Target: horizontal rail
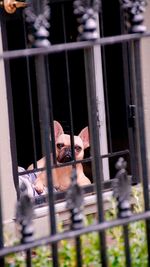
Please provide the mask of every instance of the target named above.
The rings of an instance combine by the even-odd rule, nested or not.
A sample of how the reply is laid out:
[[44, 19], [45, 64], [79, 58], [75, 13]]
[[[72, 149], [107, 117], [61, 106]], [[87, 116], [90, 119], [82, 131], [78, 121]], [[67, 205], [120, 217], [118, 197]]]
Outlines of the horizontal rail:
[[59, 44], [52, 45], [46, 48], [47, 47], [36, 48], [32, 48], [26, 49], [28, 48], [18, 50], [6, 51], [0, 54], [0, 59], [10, 59], [23, 57], [32, 56], [43, 54], [44, 55], [58, 53], [65, 51], [88, 48], [91, 47], [100, 45], [100, 46], [116, 44], [117, 43], [122, 43], [135, 40], [138, 40], [142, 38], [150, 37], [150, 32], [146, 32], [148, 33], [142, 33], [128, 34], [115, 36], [105, 37], [100, 38], [95, 41], [91, 41], [75, 42]]
[[[85, 163], [90, 162], [92, 159], [92, 157], [90, 157], [80, 160], [73, 160], [69, 162], [61, 164], [56, 164], [51, 166], [52, 170], [54, 168], [61, 168], [67, 166], [74, 165], [72, 164]], [[128, 154], [130, 153], [128, 149], [124, 150], [110, 153], [103, 155], [101, 155], [102, 160], [104, 158], [111, 158], [111, 157], [123, 155]], [[24, 175], [28, 173], [39, 172], [46, 170], [46, 167], [41, 167], [43, 168], [35, 168], [31, 170], [27, 170], [19, 172], [18, 171], [18, 175]]]
[[146, 212], [133, 215], [130, 217], [122, 219], [118, 219], [110, 221], [106, 221], [102, 223], [88, 226], [85, 228], [78, 230], [74, 230], [62, 233], [59, 233], [55, 235], [48, 237], [41, 238], [36, 240], [32, 243], [26, 244], [22, 244], [12, 247], [6, 247], [0, 251], [0, 257], [3, 257], [12, 253], [16, 253], [30, 249], [34, 248], [35, 247], [42, 246], [58, 242], [65, 239], [71, 239], [79, 236], [85, 234], [93, 232], [100, 232], [104, 230], [118, 226], [128, 225], [128, 224], [142, 220], [146, 220], [150, 218], [150, 211], [146, 211]]

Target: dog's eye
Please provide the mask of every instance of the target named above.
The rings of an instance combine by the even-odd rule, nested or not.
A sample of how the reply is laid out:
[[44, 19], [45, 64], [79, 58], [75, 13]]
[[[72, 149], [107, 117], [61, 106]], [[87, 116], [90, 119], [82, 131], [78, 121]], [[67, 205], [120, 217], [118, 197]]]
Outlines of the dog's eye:
[[58, 149], [60, 149], [64, 147], [64, 144], [62, 143], [58, 143], [57, 146]]
[[81, 147], [76, 145], [75, 148], [76, 151], [79, 152], [83, 149]]

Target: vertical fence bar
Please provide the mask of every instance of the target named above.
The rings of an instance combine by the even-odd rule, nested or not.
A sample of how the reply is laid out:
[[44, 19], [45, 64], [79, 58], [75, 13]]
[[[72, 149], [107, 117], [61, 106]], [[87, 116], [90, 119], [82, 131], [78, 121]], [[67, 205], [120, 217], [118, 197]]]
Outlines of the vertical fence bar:
[[[146, 145], [145, 126], [144, 110], [143, 95], [142, 87], [141, 74], [141, 69], [140, 50], [140, 42], [141, 41], [138, 40], [134, 41], [134, 58], [135, 62], [136, 88], [135, 87], [136, 93], [136, 103], [137, 117], [139, 129], [139, 137], [140, 141], [139, 142], [141, 155], [142, 169], [142, 179], [143, 185], [144, 199], [145, 211], [146, 211], [150, 209], [149, 196], [149, 179], [148, 175], [147, 156]], [[146, 220], [147, 244], [148, 246], [148, 266], [150, 266], [150, 219]]]
[[[136, 116], [137, 136], [138, 134], [137, 143], [139, 147], [141, 164], [141, 172], [143, 185], [144, 199], [145, 211], [149, 210], [150, 206], [149, 199], [149, 184], [148, 173], [147, 158], [146, 143], [144, 115], [144, 109], [143, 96], [141, 76], [141, 71], [140, 44], [140, 40], [136, 40], [131, 43], [133, 46], [133, 54], [134, 80], [134, 84], [133, 89], [135, 98]], [[141, 0], [134, 1], [128, 0], [130, 1], [121, 0], [122, 7], [125, 13], [125, 23], [129, 32], [134, 33], [143, 33], [146, 31], [146, 27], [147, 26], [143, 25], [144, 19], [144, 15], [145, 9], [147, 2], [146, 0], [141, 1]], [[148, 250], [148, 266], [150, 266], [150, 220], [147, 218], [146, 223], [147, 242]]]
[[[48, 181], [48, 200], [50, 216], [50, 223], [51, 235], [57, 234], [56, 233], [56, 224], [55, 215], [54, 200], [53, 191], [52, 172], [50, 160], [50, 156], [51, 152], [49, 138], [49, 126], [50, 128], [49, 119], [48, 99], [47, 88], [47, 81], [45, 73], [45, 67], [44, 56], [40, 55], [35, 58], [36, 76], [37, 80], [38, 92], [39, 105], [40, 111], [40, 115], [42, 134], [42, 139], [44, 142], [44, 148], [46, 160], [47, 179]], [[53, 262], [53, 266], [56, 267], [58, 266], [58, 255], [57, 244], [53, 244], [52, 246]]]
[[30, 73], [30, 69], [29, 58], [26, 58], [27, 70], [28, 87], [29, 88], [28, 92], [29, 90], [29, 100], [30, 106], [31, 122], [32, 137], [33, 147], [33, 154], [34, 158], [33, 163], [35, 168], [37, 168], [37, 155], [36, 148], [35, 133], [34, 121], [33, 110], [32, 97], [31, 88]]
[[[76, 230], [83, 228], [83, 193], [82, 189], [76, 182], [76, 170], [74, 169], [73, 168], [72, 176], [75, 176], [75, 177], [70, 177], [72, 178], [72, 182], [67, 192], [66, 201], [67, 199], [67, 207], [70, 211], [71, 215], [71, 229]], [[82, 255], [81, 251], [82, 251], [80, 236], [75, 238], [76, 244], [76, 252], [77, 266], [80, 267], [82, 266]]]
[[[17, 201], [16, 212], [16, 221], [19, 226], [20, 226], [21, 242], [23, 244], [31, 243], [34, 241], [34, 237], [33, 218], [33, 201], [28, 195], [27, 188], [25, 184], [23, 184], [23, 190], [20, 194], [20, 198], [18, 202]], [[27, 267], [31, 267], [32, 266], [31, 249], [27, 249], [26, 254], [26, 265]]]
[[[71, 149], [73, 160], [75, 160], [74, 144], [74, 140], [73, 135], [74, 135], [73, 126], [73, 120], [72, 107], [71, 94], [70, 81], [69, 64], [68, 57], [68, 53], [67, 51], [63, 52], [65, 53], [65, 59], [66, 71], [67, 81], [68, 97], [69, 114], [70, 123], [71, 135], [70, 134], [71, 142]], [[66, 44], [67, 40], [65, 21], [64, 4], [61, 4], [62, 19], [63, 25], [63, 29], [64, 41]]]
[[[33, 150], [33, 159], [34, 157], [33, 164], [36, 169], [37, 167], [37, 153], [36, 148], [35, 131], [34, 118], [33, 111], [32, 94], [31, 78], [30, 75], [30, 62], [28, 57], [26, 57], [27, 73], [28, 86], [29, 98], [29, 104], [31, 119], [31, 128], [32, 134]], [[26, 33], [25, 20], [23, 20], [23, 26], [24, 30], [25, 42], [26, 48], [27, 46], [27, 38]]]
[[54, 122], [53, 111], [52, 95], [51, 88], [50, 74], [49, 67], [49, 59], [47, 54], [45, 57], [45, 63], [46, 73], [47, 81], [48, 97], [49, 113], [50, 116], [49, 119], [51, 127], [51, 145], [50, 143], [53, 153], [53, 163], [56, 164], [57, 162], [56, 156], [55, 141], [54, 127], [53, 122]]
[[30, 71], [29, 58], [26, 58], [27, 68], [28, 85], [29, 91], [28, 89], [29, 93], [29, 100], [30, 106], [31, 122], [32, 135], [33, 149], [33, 154], [34, 158], [33, 163], [35, 168], [37, 168], [37, 153], [36, 148], [35, 133], [34, 119], [33, 112], [32, 96], [31, 89], [30, 73]]
[[27, 267], [31, 267], [32, 265], [31, 254], [31, 250], [27, 250], [26, 253], [26, 265]]
[[[90, 49], [85, 49], [84, 53], [85, 57], [85, 63], [87, 90], [88, 113], [89, 117], [90, 133], [91, 147], [92, 161], [93, 173], [96, 189], [97, 196], [98, 218], [99, 223], [103, 222], [104, 220], [103, 200], [102, 195], [102, 185], [103, 179], [102, 160], [100, 156], [100, 148], [99, 135], [97, 115], [96, 98], [96, 91], [94, 75], [94, 62], [92, 54], [92, 48], [88, 48]], [[102, 265], [103, 267], [107, 267], [108, 266], [107, 261], [107, 257], [106, 240], [105, 233], [104, 231], [99, 234], [100, 235], [101, 253], [101, 257]]]
[[[147, 28], [144, 24], [144, 13], [146, 10], [147, 0], [138, 0], [134, 1], [130, 0], [119, 0], [121, 7], [122, 27], [123, 31], [131, 33], [142, 33], [146, 32]], [[137, 164], [134, 165], [139, 165], [138, 167], [132, 167], [131, 165], [133, 172], [134, 170], [135, 175], [137, 175], [136, 180], [137, 183], [139, 179], [139, 177], [137, 177], [141, 175], [140, 162], [140, 156], [139, 158], [140, 151], [138, 151], [139, 148], [138, 139], [140, 139], [138, 135], [138, 131], [136, 132], [133, 131], [133, 139], [135, 136], [136, 143], [135, 148], [133, 145], [132, 147], [135, 151], [134, 156], [131, 155], [133, 160], [135, 159]], [[133, 74], [134, 70], [132, 71], [132, 67], [134, 69], [134, 65], [132, 65], [132, 61], [134, 60], [131, 53], [133, 52], [131, 50], [132, 42], [127, 45], [129, 49], [128, 53], [129, 73]], [[132, 79], [131, 80], [129, 75], [129, 79], [131, 83], [131, 89], [133, 85], [133, 89], [136, 78], [140, 81], [140, 76], [138, 77], [139, 76], [132, 77]], [[136, 63], [140, 64], [139, 60], [139, 56], [137, 53], [135, 56], [135, 68], [137, 67]], [[131, 93], [131, 99], [133, 95], [133, 100], [134, 102], [134, 97], [136, 100], [135, 91], [134, 89], [132, 95], [132, 91]], [[133, 122], [132, 120], [133, 125], [136, 122], [137, 129], [139, 127], [137, 119]], [[136, 71], [141, 75], [140, 73], [140, 69]], [[141, 81], [139, 85], [140, 87], [141, 85]], [[132, 137], [131, 135], [128, 137]], [[144, 111], [145, 110], [141, 111], [144, 112]]]
[[[50, 82], [49, 77], [46, 76], [47, 72], [47, 63], [45, 55], [40, 55], [35, 57], [35, 67], [37, 87], [38, 94], [39, 114], [41, 133], [43, 143], [42, 143], [46, 161], [46, 168], [48, 187], [48, 193], [49, 215], [49, 221], [50, 225], [49, 226], [51, 230], [51, 235], [56, 235], [56, 224], [55, 211], [53, 191], [52, 172], [50, 154], [51, 156], [50, 137], [51, 132], [50, 125], [50, 111], [49, 107], [50, 101], [48, 101], [48, 88], [50, 89], [50, 84], [48, 86], [48, 82]], [[48, 21], [50, 18], [50, 9], [48, 3], [50, 1], [46, 0], [41, 1], [33, 0], [26, 9], [25, 13], [26, 17], [26, 21], [29, 23], [31, 32], [28, 35], [32, 35], [32, 39], [31, 43], [32, 47], [50, 47], [50, 42], [48, 39], [49, 35], [49, 31], [47, 30], [50, 26]], [[53, 266], [56, 267], [58, 266], [58, 252], [57, 243], [52, 245]]]
[[80, 267], [82, 266], [82, 255], [81, 251], [82, 251], [81, 241], [80, 237], [77, 237], [76, 240], [76, 245], [77, 259], [77, 266]]
[[126, 263], [126, 267], [131, 267], [132, 266], [131, 263], [130, 249], [129, 240], [129, 233], [128, 226], [124, 226], [123, 229], [124, 240], [125, 248]]
[[[123, 159], [125, 158], [120, 157], [117, 162], [115, 167], [118, 170], [115, 178], [116, 178], [116, 185], [114, 188], [114, 196], [116, 197], [118, 209], [118, 217], [121, 218], [126, 218], [131, 216], [132, 215], [130, 201], [131, 183], [130, 179], [127, 175], [126, 166], [127, 168], [127, 162]], [[128, 225], [125, 225], [124, 227], [123, 225], [124, 244], [125, 255], [126, 263], [126, 267], [131, 267], [131, 260], [130, 251], [129, 236]]]
[[130, 159], [132, 178], [132, 182], [137, 184], [140, 180], [140, 161], [138, 147], [138, 138], [136, 129], [137, 125], [136, 126], [135, 111], [135, 99], [134, 90], [131, 89], [134, 88], [134, 83], [133, 72], [134, 74], [133, 65], [133, 60], [132, 47], [131, 43], [124, 43], [122, 44], [123, 58], [123, 68], [124, 72], [123, 73], [124, 75], [125, 93], [127, 105], [128, 121], [127, 123], [128, 125], [129, 145], [131, 153], [130, 154]]
[[[65, 51], [65, 58], [66, 70], [67, 80], [68, 96], [69, 112], [70, 122], [71, 136], [70, 134], [71, 142], [71, 150], [73, 161], [75, 160], [74, 142], [74, 133], [73, 120], [72, 107], [71, 92], [70, 81], [69, 64], [68, 53], [69, 52]], [[77, 266], [80, 267], [82, 266], [82, 250], [81, 241], [80, 237], [76, 237], [75, 241], [76, 245]], [[66, 29], [65, 22], [65, 15], [64, 4], [61, 4], [62, 17], [63, 25], [64, 42], [66, 43], [67, 41]], [[73, 184], [75, 178], [75, 180], [77, 179], [77, 175], [72, 175], [72, 182]], [[75, 170], [76, 172], [76, 165], [74, 162], [73, 167]], [[78, 195], [75, 197], [79, 197]], [[71, 195], [70, 197], [72, 197]]]

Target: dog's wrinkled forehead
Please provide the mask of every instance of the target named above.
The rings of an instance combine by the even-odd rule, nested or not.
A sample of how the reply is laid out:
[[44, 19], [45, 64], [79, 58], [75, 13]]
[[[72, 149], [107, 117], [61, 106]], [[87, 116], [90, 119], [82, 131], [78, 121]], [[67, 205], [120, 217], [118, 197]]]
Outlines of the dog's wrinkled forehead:
[[[66, 146], [70, 146], [71, 144], [71, 142], [70, 135], [66, 134], [62, 134], [57, 138], [56, 143], [56, 144], [61, 143], [65, 145]], [[83, 149], [83, 143], [80, 137], [78, 136], [74, 136], [74, 145], [77, 145], [82, 147]]]

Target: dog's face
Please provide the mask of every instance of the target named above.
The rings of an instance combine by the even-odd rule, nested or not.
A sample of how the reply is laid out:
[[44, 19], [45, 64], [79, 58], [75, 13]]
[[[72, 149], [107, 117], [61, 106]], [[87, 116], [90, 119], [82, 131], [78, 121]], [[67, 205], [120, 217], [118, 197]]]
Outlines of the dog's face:
[[[56, 121], [54, 121], [54, 125], [56, 152], [57, 161], [60, 163], [63, 163], [68, 162], [73, 160], [73, 157], [71, 149], [71, 144], [70, 135], [64, 133], [62, 126]], [[74, 151], [76, 160], [82, 160], [84, 156], [84, 149], [88, 147], [89, 147], [89, 138], [88, 127], [85, 127], [80, 133], [78, 136], [74, 136]]]

